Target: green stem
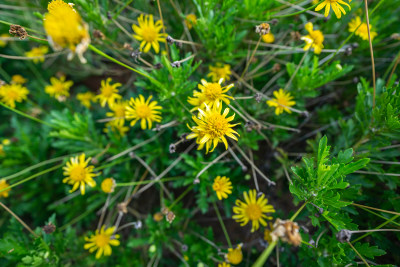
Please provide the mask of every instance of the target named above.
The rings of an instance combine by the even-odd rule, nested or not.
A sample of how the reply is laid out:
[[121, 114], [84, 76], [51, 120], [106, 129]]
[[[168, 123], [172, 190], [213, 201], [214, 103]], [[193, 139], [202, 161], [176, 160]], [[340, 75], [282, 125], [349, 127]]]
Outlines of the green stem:
[[85, 217], [90, 214], [102, 204], [101, 202], [97, 205], [96, 205], [90, 209], [86, 211], [82, 214], [72, 220], [66, 224], [60, 227], [58, 230], [61, 231], [65, 230], [67, 227], [79, 221]]
[[[365, 208], [361, 207], [360, 208], [372, 214], [385, 220], [385, 221], [389, 219], [377, 213]], [[396, 222], [392, 221], [391, 223], [395, 225], [400, 226], [400, 224]]]
[[190, 190], [195, 186], [193, 185], [189, 186], [174, 202], [169, 206], [169, 210], [171, 210], [185, 195], [190, 192]]
[[[385, 222], [381, 224], [377, 227], [374, 229], [379, 229], [381, 228], [387, 224], [391, 222], [399, 217], [400, 217], [400, 215], [396, 215], [394, 216], [390, 219], [389, 219]], [[352, 241], [351, 243], [354, 243], [373, 233], [374, 232], [369, 232]]]
[[296, 212], [290, 219], [290, 221], [294, 221], [294, 220], [304, 208], [308, 203], [309, 202], [305, 202]]
[[[116, 186], [117, 187], [132, 186], [146, 184], [154, 182], [154, 180], [145, 180], [147, 181], [142, 181], [126, 183], [117, 183]], [[172, 181], [180, 179], [181, 179], [185, 176], [179, 176], [177, 177], [163, 178], [155, 182], [163, 182]], [[162, 190], [161, 191], [162, 193]]]
[[217, 206], [215, 202], [214, 201], [212, 202], [216, 213], [222, 229], [224, 234], [229, 247], [232, 248], [233, 248], [227, 231], [223, 221], [221, 215]]
[[21, 111], [15, 109], [6, 105], [5, 104], [0, 102], [0, 105], [20, 115], [30, 119], [32, 120], [40, 123], [50, 127], [52, 127], [54, 126], [50, 124], [37, 118], [31, 116]]
[[361, 260], [363, 261], [366, 266], [370, 267], [370, 266], [362, 256], [350, 242], [347, 242], [350, 246], [356, 253]]
[[117, 161], [112, 162], [105, 165], [100, 166], [94, 169], [94, 171], [98, 171], [106, 168], [109, 167], [122, 163], [126, 162], [127, 161], [132, 160], [132, 158], [128, 157], [130, 158], [127, 158]]
[[323, 0], [318, 3], [306, 9], [293, 13], [284, 15], [273, 16], [270, 18], [281, 18], [293, 16], [301, 14], [312, 9], [316, 7], [323, 2], [325, 1]]
[[[25, 30], [36, 33], [41, 34], [45, 35], [43, 34], [45, 33], [42, 33], [36, 30], [26, 27], [25, 27], [21, 25], [20, 26], [24, 28], [25, 28]], [[3, 24], [10, 26], [14, 24], [13, 23], [5, 22], [7, 21], [0, 20], [0, 23]]]

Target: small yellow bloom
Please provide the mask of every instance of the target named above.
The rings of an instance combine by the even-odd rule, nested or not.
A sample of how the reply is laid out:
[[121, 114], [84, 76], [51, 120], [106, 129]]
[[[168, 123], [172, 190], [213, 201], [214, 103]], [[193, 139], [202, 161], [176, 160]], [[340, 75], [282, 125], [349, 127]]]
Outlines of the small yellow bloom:
[[265, 219], [271, 220], [272, 218], [271, 216], [267, 216], [266, 213], [271, 213], [276, 212], [272, 205], [267, 205], [268, 201], [263, 194], [261, 197], [257, 197], [257, 193], [256, 190], [251, 190], [248, 192], [244, 192], [244, 202], [238, 199], [237, 199], [235, 203], [236, 207], [233, 207], [233, 211], [236, 215], [233, 216], [233, 219], [240, 223], [241, 226], [247, 225], [251, 220], [252, 226], [251, 233], [259, 229], [260, 224], [266, 227], [267, 223]]
[[315, 5], [319, 3], [321, 1], [317, 0], [312, 0], [312, 4]]
[[95, 187], [96, 183], [92, 178], [100, 174], [93, 174], [94, 166], [88, 165], [91, 159], [90, 157], [85, 160], [85, 154], [81, 154], [80, 156], [72, 157], [65, 167], [63, 167], [64, 172], [63, 174], [68, 177], [63, 179], [63, 183], [66, 183], [74, 186], [69, 192], [71, 193], [75, 191], [80, 187], [81, 194], [84, 195], [85, 193], [85, 186], [86, 184], [91, 187]]
[[230, 267], [232, 266], [228, 263], [224, 262], [220, 263], [219, 262], [218, 267]]
[[305, 29], [310, 33], [308, 35], [301, 37], [301, 40], [304, 40], [306, 44], [304, 48], [303, 48], [305, 51], [311, 49], [309, 48], [314, 48], [314, 53], [319, 55], [324, 47], [323, 43], [324, 39], [324, 37], [323, 33], [319, 30], [313, 30], [313, 23], [309, 22], [305, 25]]
[[185, 23], [189, 30], [193, 28], [197, 23], [197, 18], [195, 14], [189, 14], [186, 16]]
[[66, 77], [63, 75], [58, 80], [55, 76], [50, 78], [51, 85], [47, 85], [45, 88], [45, 92], [51, 96], [57, 99], [61, 97], [69, 97], [69, 92], [70, 88], [73, 84], [73, 82], [71, 81], [66, 81]]
[[91, 107], [91, 102], [95, 102], [95, 94], [91, 92], [86, 92], [84, 93], [78, 93], [76, 96], [77, 100], [80, 101], [81, 104], [86, 107], [89, 108]]
[[96, 229], [95, 235], [91, 235], [90, 237], [85, 237], [85, 241], [89, 243], [84, 244], [84, 249], [88, 249], [90, 253], [92, 253], [97, 250], [96, 255], [96, 259], [99, 259], [104, 253], [104, 256], [109, 256], [112, 254], [112, 250], [110, 245], [115, 246], [119, 246], [121, 241], [117, 240], [120, 236], [118, 234], [114, 235], [115, 227], [112, 227], [105, 229], [105, 226], [103, 224], [100, 231]]
[[220, 81], [218, 80], [222, 79], [226, 81], [230, 80], [231, 70], [231, 66], [228, 64], [223, 64], [225, 65], [219, 64], [215, 65], [217, 66], [209, 66], [210, 73], [206, 76], [209, 77], [211, 77], [212, 81], [215, 82]]
[[276, 115], [279, 115], [283, 113], [283, 111], [288, 112], [286, 113], [291, 113], [291, 110], [288, 108], [296, 104], [296, 102], [291, 100], [294, 98], [291, 96], [289, 92], [285, 92], [283, 89], [279, 89], [279, 91], [274, 91], [273, 94], [276, 97], [272, 99], [265, 102], [271, 107], [276, 107], [275, 112]]
[[202, 79], [200, 84], [198, 84], [199, 91], [194, 90], [193, 97], [189, 97], [187, 102], [194, 106], [195, 106], [192, 110], [200, 109], [204, 109], [205, 105], [208, 105], [210, 108], [222, 101], [227, 104], [231, 103], [229, 99], [234, 99], [233, 97], [226, 94], [225, 93], [229, 91], [234, 85], [234, 83], [224, 87], [220, 86], [224, 79], [220, 79], [218, 83], [210, 83], [203, 79]]
[[[355, 32], [355, 35], [359, 36], [364, 40], [369, 40], [368, 33], [368, 28], [367, 23], [363, 22], [361, 22], [361, 20], [359, 16], [356, 16], [358, 17], [352, 19], [348, 24], [350, 33], [351, 32]], [[371, 31], [372, 30], [372, 26], [370, 23], [370, 33], [371, 37], [371, 41], [377, 36], [377, 32], [375, 32]], [[358, 30], [357, 28], [358, 26]]]
[[[346, 13], [345, 9], [339, 4], [342, 4], [348, 6], [349, 10], [351, 10], [351, 6], [342, 0], [325, 0], [325, 1], [318, 5], [315, 9], [315, 11], [319, 11], [325, 7], [325, 11], [324, 16], [326, 17], [328, 16], [330, 11], [330, 8], [331, 6], [337, 18], [340, 19], [343, 12], [344, 16]], [[351, 1], [352, 0], [349, 0], [349, 4]]]
[[116, 183], [114, 179], [112, 178], [107, 178], [102, 181], [101, 186], [102, 191], [106, 193], [110, 193], [114, 192], [114, 190]]
[[6, 33], [3, 34], [1, 34], [0, 37], [0, 47], [4, 47], [6, 46], [8, 41], [4, 39], [9, 38], [10, 38], [10, 35]]
[[35, 47], [30, 50], [31, 51], [25, 52], [25, 56], [27, 57], [31, 57], [33, 62], [35, 63], [35, 64], [40, 62], [44, 62], [45, 58], [44, 55], [48, 53], [48, 47], [46, 46], [38, 46], [40, 47]]
[[4, 149], [4, 145], [2, 144], [0, 144], [0, 157], [4, 157], [5, 155]]
[[273, 242], [272, 241], [271, 231], [272, 232], [274, 230], [272, 222], [269, 222], [269, 228], [264, 230], [264, 240], [268, 242], [269, 243]]
[[9, 191], [12, 189], [10, 188], [3, 191], [2, 190], [10, 186], [7, 182], [6, 180], [2, 179], [0, 181], [0, 198], [3, 197], [5, 198], [9, 196]]
[[114, 104], [116, 100], [122, 98], [118, 93], [119, 92], [117, 88], [123, 85], [120, 83], [115, 83], [111, 85], [110, 83], [112, 80], [111, 78], [107, 78], [107, 80], [102, 80], [101, 83], [100, 94], [95, 97], [95, 100], [99, 100], [102, 107], [104, 107], [107, 103], [110, 108], [113, 104]]
[[3, 145], [10, 145], [10, 143], [11, 143], [9, 139], [4, 139], [2, 142]]
[[142, 94], [137, 98], [133, 98], [133, 96], [129, 102], [129, 104], [126, 108], [126, 111], [125, 115], [127, 120], [132, 120], [130, 124], [132, 126], [134, 126], [138, 120], [141, 120], [140, 124], [142, 129], [145, 130], [146, 128], [151, 129], [153, 122], [160, 122], [162, 118], [159, 115], [162, 113], [159, 111], [157, 111], [162, 109], [162, 107], [157, 105], [158, 101], [151, 101], [152, 97], [151, 95], [146, 101]]
[[21, 103], [22, 102], [27, 99], [27, 95], [29, 94], [29, 90], [25, 87], [20, 84], [11, 84], [7, 85], [4, 85], [0, 87], [0, 100], [7, 105], [13, 108], [15, 108], [15, 102]]
[[117, 133], [121, 136], [125, 136], [128, 131], [129, 131], [129, 127], [128, 127], [123, 124], [116, 123], [116, 121], [112, 120], [114, 121], [110, 121], [105, 124], [104, 132], [107, 133], [109, 132], [109, 126], [111, 129], [111, 131]]
[[214, 182], [212, 186], [213, 189], [216, 193], [219, 200], [222, 200], [222, 198], [228, 198], [228, 194], [231, 194], [232, 192], [232, 184], [229, 178], [225, 177], [226, 176], [220, 177], [222, 176], [217, 176], [214, 180]]
[[13, 75], [11, 79], [11, 83], [17, 84], [21, 84], [21, 85], [26, 83], [27, 82], [27, 78], [26, 80], [22, 75], [16, 74], [17, 75]]
[[263, 35], [262, 38], [263, 42], [268, 43], [273, 43], [275, 41], [275, 37], [273, 33], [272, 35], [271, 31], [270, 33]]
[[163, 23], [160, 19], [154, 23], [153, 15], [145, 15], [141, 14], [138, 19], [139, 27], [133, 23], [132, 28], [135, 33], [133, 37], [139, 41], [141, 41], [140, 50], [146, 53], [153, 47], [155, 53], [159, 53], [160, 47], [159, 42], [166, 42], [167, 34], [160, 33], [163, 27]]
[[243, 253], [242, 255], [241, 245], [238, 245], [236, 249], [230, 248], [229, 247], [228, 252], [225, 256], [225, 259], [230, 263], [236, 265], [241, 263], [243, 259]]
[[114, 124], [121, 125], [123, 125], [125, 121], [125, 117], [126, 107], [128, 106], [128, 102], [123, 100], [122, 100], [115, 102], [111, 107], [110, 105], [111, 112], [107, 112], [106, 115], [108, 117], [114, 118], [113, 119]]

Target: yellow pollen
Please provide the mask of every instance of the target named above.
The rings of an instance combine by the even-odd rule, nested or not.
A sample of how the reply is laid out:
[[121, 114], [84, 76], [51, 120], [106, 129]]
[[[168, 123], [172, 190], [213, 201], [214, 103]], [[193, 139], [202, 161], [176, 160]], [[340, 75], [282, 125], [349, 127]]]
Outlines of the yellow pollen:
[[221, 189], [221, 185], [220, 182], [214, 182], [213, 187], [212, 185], [213, 189], [214, 190], [216, 191]]
[[84, 180], [86, 176], [86, 172], [84, 168], [80, 166], [75, 166], [71, 171], [70, 176], [72, 180], [79, 181], [84, 181]]
[[154, 42], [157, 38], [158, 32], [155, 31], [154, 27], [145, 27], [142, 32], [142, 36], [144, 40], [150, 43]]
[[257, 204], [248, 204], [247, 208], [246, 209], [246, 213], [250, 220], [256, 220], [260, 219], [262, 214], [261, 207]]
[[221, 96], [222, 92], [222, 89], [220, 84], [218, 83], [210, 83], [206, 86], [205, 87], [205, 94], [208, 99], [214, 100]]
[[95, 242], [97, 247], [104, 247], [108, 245], [110, 240], [110, 237], [108, 235], [104, 235], [100, 234], [96, 236], [96, 238]]
[[141, 118], [150, 118], [151, 116], [151, 110], [148, 105], [137, 105], [136, 108], [136, 112], [138, 117]]
[[8, 93], [7, 96], [10, 100], [11, 99], [16, 100], [17, 99], [19, 95], [18, 94], [15, 90], [10, 90], [6, 93]]

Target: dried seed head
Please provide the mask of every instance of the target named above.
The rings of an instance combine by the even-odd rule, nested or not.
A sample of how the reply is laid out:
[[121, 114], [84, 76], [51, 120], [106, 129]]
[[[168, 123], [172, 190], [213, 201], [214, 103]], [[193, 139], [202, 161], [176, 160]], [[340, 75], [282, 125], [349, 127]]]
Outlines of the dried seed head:
[[121, 202], [123, 203], [120, 203], [117, 205], [118, 211], [124, 213], [125, 215], [128, 211], [127, 210], [127, 203], [125, 202]]
[[281, 64], [277, 63], [275, 63], [272, 68], [273, 72], [275, 73], [280, 71], [281, 69]]
[[56, 228], [56, 226], [50, 222], [49, 224], [43, 226], [42, 229], [46, 234], [50, 234], [54, 232]]
[[154, 66], [155, 69], [160, 69], [164, 66], [160, 63], [156, 63]]
[[352, 48], [353, 47], [349, 46], [347, 47], [346, 47], [345, 51], [345, 55], [348, 56], [350, 56], [352, 53]]
[[161, 213], [164, 215], [167, 215], [169, 211], [170, 210], [166, 207], [164, 207], [161, 209]]
[[166, 40], [169, 45], [173, 45], [171, 44], [175, 43], [175, 41], [171, 36], [167, 36]]
[[255, 98], [255, 100], [259, 103], [262, 101], [263, 95], [260, 93], [256, 93]]
[[139, 57], [140, 59], [141, 53], [139, 50], [134, 50], [136, 51], [132, 51], [131, 55], [130, 56], [136, 61], [134, 62], [138, 62]]
[[273, 226], [273, 230], [270, 234], [271, 237], [273, 241], [278, 241], [276, 240], [280, 239], [284, 242], [297, 246], [299, 246], [301, 243], [302, 238], [299, 232], [299, 228], [298, 224], [289, 220], [281, 220], [278, 218], [275, 222]]
[[270, 31], [270, 25], [267, 23], [263, 23], [261, 24], [256, 26], [256, 28], [255, 32], [259, 34], [260, 36], [268, 34]]
[[171, 153], [171, 154], [176, 152], [176, 145], [174, 144], [170, 144], [169, 149], [169, 153]]
[[391, 36], [392, 39], [396, 40], [400, 40], [400, 34], [398, 33], [393, 33]]
[[271, 25], [276, 25], [279, 21], [279, 20], [275, 18], [276, 19], [273, 19], [270, 21]]
[[127, 50], [133, 51], [133, 50], [132, 46], [128, 43], [124, 43], [123, 48]]
[[93, 37], [96, 39], [105, 40], [105, 36], [101, 31], [96, 29], [96, 30], [93, 31]]
[[344, 229], [342, 230], [340, 230], [336, 235], [337, 240], [342, 243], [345, 243], [350, 241], [351, 240], [351, 236], [352, 234], [350, 230]]
[[294, 41], [299, 41], [301, 38], [301, 34], [297, 31], [292, 31], [294, 32], [290, 32], [291, 39]]
[[176, 61], [172, 63], [171, 62], [171, 66], [175, 68], [177, 68], [181, 67], [181, 63], [182, 64], [180, 61]]
[[172, 222], [175, 218], [176, 217], [174, 213], [171, 211], [169, 211], [166, 216], [166, 218], [167, 222], [172, 223]]
[[107, 13], [107, 17], [110, 21], [112, 18], [112, 16], [110, 11], [108, 11]]
[[21, 40], [25, 39], [28, 35], [27, 31], [21, 26], [20, 25], [16, 25], [12, 24], [14, 25], [10, 25], [10, 28], [9, 33], [12, 35], [19, 37], [20, 41]]
[[157, 222], [161, 221], [164, 217], [164, 215], [160, 212], [158, 212], [153, 215], [153, 220]]
[[99, 163], [98, 159], [95, 157], [94, 156], [91, 160], [91, 164], [96, 165]]

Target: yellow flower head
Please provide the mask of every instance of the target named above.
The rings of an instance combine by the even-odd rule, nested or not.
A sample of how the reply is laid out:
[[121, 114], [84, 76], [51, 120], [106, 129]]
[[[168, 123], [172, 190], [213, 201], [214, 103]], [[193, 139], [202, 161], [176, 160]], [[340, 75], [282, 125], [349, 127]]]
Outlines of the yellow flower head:
[[186, 16], [185, 23], [189, 30], [193, 28], [197, 23], [197, 18], [195, 14], [189, 14]]
[[263, 194], [258, 199], [256, 190], [250, 190], [248, 193], [244, 191], [244, 202], [238, 199], [237, 199], [235, 203], [236, 207], [233, 207], [233, 211], [236, 215], [233, 216], [233, 219], [240, 223], [241, 226], [247, 225], [251, 220], [252, 224], [251, 233], [259, 229], [260, 222], [264, 226], [268, 225], [265, 219], [271, 220], [272, 218], [271, 216], [267, 216], [266, 213], [271, 213], [275, 211], [272, 205], [267, 205], [268, 201]]
[[272, 99], [267, 101], [268, 106], [272, 107], [276, 107], [275, 112], [276, 115], [280, 115], [284, 111], [291, 114], [291, 110], [288, 108], [296, 104], [296, 102], [291, 100], [294, 98], [291, 96], [289, 92], [285, 92], [283, 89], [279, 89], [279, 91], [274, 91], [273, 94], [276, 97]]
[[119, 125], [123, 125], [125, 121], [125, 115], [126, 107], [128, 106], [128, 102], [123, 100], [122, 100], [115, 102], [111, 107], [110, 105], [111, 112], [107, 112], [106, 115], [108, 117], [114, 118], [113, 119], [114, 124]]
[[160, 116], [162, 107], [157, 105], [158, 101], [151, 101], [152, 97], [151, 95], [146, 101], [143, 95], [139, 95], [139, 98], [130, 98], [129, 104], [126, 108], [126, 112], [125, 115], [127, 120], [132, 120], [130, 124], [132, 126], [134, 126], [138, 120], [141, 120], [140, 124], [142, 129], [145, 130], [146, 128], [151, 129], [153, 122], [160, 122], [162, 118]]
[[16, 74], [17, 75], [13, 75], [11, 79], [11, 83], [17, 84], [21, 84], [21, 85], [26, 83], [27, 82], [27, 78], [26, 80], [22, 75]]
[[227, 104], [231, 103], [229, 99], [234, 99], [233, 97], [226, 94], [225, 93], [229, 91], [234, 85], [234, 83], [224, 87], [220, 86], [224, 79], [221, 78], [218, 83], [210, 83], [203, 79], [201, 80], [201, 84], [198, 84], [198, 88], [202, 91], [201, 92], [194, 90], [193, 97], [189, 97], [187, 102], [196, 107], [191, 110], [195, 110], [198, 108], [204, 109], [205, 105], [212, 107], [222, 101]]
[[138, 19], [139, 27], [133, 23], [132, 28], [135, 33], [133, 37], [139, 41], [141, 41], [140, 50], [146, 53], [153, 47], [155, 53], [159, 53], [160, 47], [159, 42], [166, 42], [167, 34], [160, 33], [163, 27], [163, 23], [160, 19], [154, 23], [153, 15], [145, 15], [141, 14]]
[[214, 180], [214, 182], [212, 186], [213, 189], [216, 193], [219, 200], [222, 200], [222, 198], [228, 198], [228, 194], [231, 194], [232, 192], [232, 184], [229, 178], [225, 177], [226, 176], [220, 177], [222, 176], [217, 176]]
[[0, 87], [0, 101], [13, 108], [15, 108], [15, 102], [21, 103], [22, 102], [27, 99], [27, 95], [29, 94], [29, 90], [25, 87], [20, 84], [11, 84], [7, 85], [4, 85]]
[[129, 127], [125, 126], [123, 125], [125, 124], [121, 124], [114, 120], [110, 121], [105, 124], [104, 132], [107, 133], [109, 132], [109, 126], [111, 129], [111, 131], [117, 133], [121, 136], [125, 136], [128, 131], [129, 131]]
[[[355, 36], [356, 35], [360, 36], [363, 40], [369, 40], [368, 33], [368, 27], [366, 23], [365, 22], [361, 22], [361, 20], [359, 16], [356, 16], [358, 17], [352, 19], [348, 24], [350, 33], [351, 32], [355, 32]], [[370, 33], [371, 37], [371, 41], [377, 36], [377, 32], [375, 32], [371, 31], [372, 30], [372, 26], [370, 23]]]
[[226, 262], [221, 262], [223, 263], [219, 263], [218, 266], [219, 267], [231, 267], [231, 265], [230, 264]]
[[263, 42], [268, 43], [273, 43], [275, 41], [275, 37], [273, 33], [272, 35], [271, 31], [270, 33], [263, 35], [262, 38]]
[[32, 58], [32, 60], [35, 64], [41, 62], [43, 62], [45, 59], [44, 55], [48, 53], [48, 47], [46, 46], [38, 46], [40, 47], [35, 47], [30, 50], [31, 51], [25, 52], [25, 56], [28, 57]]
[[85, 237], [85, 241], [89, 243], [84, 244], [84, 249], [88, 249], [90, 253], [92, 253], [97, 250], [96, 255], [96, 259], [98, 259], [104, 254], [105, 256], [109, 256], [112, 254], [112, 250], [110, 245], [115, 246], [119, 246], [121, 241], [117, 240], [120, 236], [118, 234], [114, 235], [113, 234], [115, 230], [115, 227], [112, 227], [105, 229], [105, 226], [103, 224], [100, 231], [96, 229], [95, 235], [91, 235], [90, 237]]
[[44, 28], [48, 36], [48, 39], [54, 50], [58, 51], [64, 48], [68, 48], [71, 52], [68, 57], [69, 61], [76, 53], [83, 64], [87, 61], [83, 57], [83, 55], [90, 43], [90, 38], [88, 30], [88, 26], [82, 19], [77, 11], [73, 8], [73, 4], [68, 4], [61, 0], [52, 0], [48, 5], [48, 13], [45, 14], [44, 19]]
[[[331, 6], [337, 18], [340, 19], [343, 12], [344, 16], [346, 13], [345, 9], [339, 4], [347, 5], [350, 11], [351, 9], [350, 5], [345, 2], [342, 0], [325, 0], [325, 1], [318, 5], [315, 9], [315, 11], [319, 11], [325, 7], [325, 12], [324, 14], [326, 18], [328, 16], [330, 11], [330, 8]], [[349, 0], [349, 4], [351, 1], [352, 0]]]
[[3, 145], [10, 145], [11, 141], [8, 139], [4, 139], [2, 142]]
[[236, 249], [230, 248], [229, 247], [228, 252], [225, 256], [225, 259], [230, 263], [236, 265], [241, 263], [243, 259], [243, 253], [242, 255], [241, 245], [238, 245]]
[[81, 104], [86, 107], [89, 108], [91, 107], [91, 102], [94, 102], [95, 100], [95, 94], [91, 92], [87, 92], [83, 93], [78, 93], [76, 96], [77, 100], [80, 101]]
[[10, 188], [3, 191], [2, 190], [10, 186], [7, 182], [7, 181], [3, 179], [1, 180], [0, 181], [0, 198], [3, 197], [5, 198], [9, 196], [9, 191], [12, 189]]
[[73, 82], [71, 81], [66, 81], [66, 77], [63, 75], [58, 80], [55, 76], [50, 78], [51, 85], [47, 85], [45, 88], [45, 92], [51, 96], [52, 97], [56, 98], [65, 97], [69, 97], [69, 92], [70, 88], [73, 84]]
[[114, 179], [112, 178], [107, 178], [102, 181], [101, 186], [102, 191], [106, 193], [110, 193], [114, 192], [114, 190], [116, 183]]
[[301, 40], [304, 40], [306, 44], [304, 48], [302, 49], [307, 50], [311, 49], [309, 48], [314, 48], [314, 53], [319, 55], [324, 47], [323, 43], [324, 39], [324, 37], [323, 33], [319, 30], [313, 30], [313, 25], [310, 21], [305, 25], [305, 29], [310, 33], [308, 35], [301, 37]]
[[113, 80], [111, 78], [107, 78], [107, 80], [102, 80], [101, 83], [100, 94], [95, 97], [95, 100], [99, 100], [102, 107], [104, 107], [107, 103], [110, 108], [115, 102], [117, 98], [118, 99], [123, 98], [117, 93], [119, 92], [117, 88], [121, 86], [123, 84], [119, 83], [111, 84], [109, 83]]
[[205, 111], [198, 109], [199, 112], [198, 117], [194, 116], [192, 118], [197, 125], [192, 127], [188, 126], [192, 133], [187, 136], [187, 139], [191, 139], [196, 138], [196, 143], [199, 144], [198, 149], [199, 151], [206, 145], [206, 153], [208, 153], [211, 146], [213, 145], [211, 152], [217, 147], [218, 143], [223, 142], [227, 150], [228, 148], [228, 144], [225, 136], [226, 136], [235, 140], [238, 141], [237, 137], [234, 135], [239, 135], [236, 131], [231, 128], [239, 124], [230, 124], [230, 122], [234, 120], [235, 114], [227, 118], [229, 112], [229, 108], [225, 108], [224, 112], [221, 115], [222, 107], [222, 103], [218, 103], [211, 108], [207, 104]]
[[63, 175], [68, 177], [63, 179], [63, 183], [66, 183], [74, 186], [69, 192], [71, 193], [75, 191], [80, 187], [81, 194], [84, 195], [85, 193], [85, 188], [86, 184], [91, 187], [95, 187], [96, 183], [92, 178], [98, 175], [98, 174], [93, 173], [94, 166], [88, 164], [92, 158], [85, 159], [85, 154], [80, 154], [82, 155], [70, 158], [70, 162], [67, 162], [66, 166], [62, 168], [64, 171]]
[[209, 77], [211, 77], [212, 81], [215, 82], [220, 81], [218, 80], [222, 79], [226, 81], [230, 80], [231, 70], [231, 68], [229, 64], [223, 64], [225, 65], [219, 64], [215, 65], [217, 66], [209, 66], [210, 73], [206, 76]]
[[269, 222], [269, 228], [264, 230], [264, 240], [268, 242], [269, 243], [273, 242], [272, 241], [272, 236], [270, 235], [273, 230], [274, 230], [272, 222]]
[[6, 39], [10, 38], [10, 35], [6, 33], [4, 33], [0, 35], [0, 47], [5, 47], [7, 45], [7, 41]]

